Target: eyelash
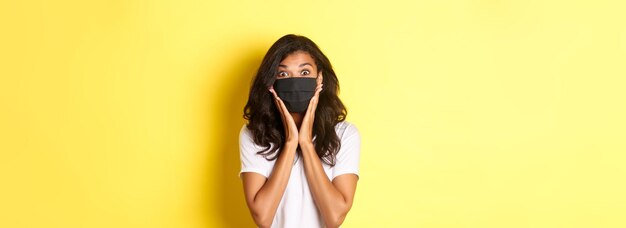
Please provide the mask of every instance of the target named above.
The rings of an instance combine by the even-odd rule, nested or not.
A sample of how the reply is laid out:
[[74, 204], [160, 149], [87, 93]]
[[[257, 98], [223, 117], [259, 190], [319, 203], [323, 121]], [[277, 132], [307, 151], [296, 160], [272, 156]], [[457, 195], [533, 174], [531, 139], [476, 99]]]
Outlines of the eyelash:
[[[303, 75], [309, 75], [310, 73], [310, 71], [308, 70], [302, 70], [301, 73]], [[278, 74], [279, 77], [285, 77], [288, 75], [281, 75], [284, 73], [288, 73], [284, 71], [280, 71]], [[303, 73], [307, 72], [306, 73], [306, 74]]]

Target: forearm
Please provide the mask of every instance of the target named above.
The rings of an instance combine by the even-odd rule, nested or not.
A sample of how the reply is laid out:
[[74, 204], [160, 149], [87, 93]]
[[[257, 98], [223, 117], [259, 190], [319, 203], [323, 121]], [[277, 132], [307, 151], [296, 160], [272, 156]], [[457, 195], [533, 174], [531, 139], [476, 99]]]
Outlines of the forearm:
[[267, 225], [271, 224], [277, 209], [288, 183], [295, 156], [295, 151], [298, 145], [285, 144], [281, 149], [281, 153], [276, 161], [271, 174], [265, 183], [257, 193], [254, 198], [252, 207], [253, 217], [259, 226]]
[[350, 205], [329, 179], [323, 168], [322, 163], [317, 154], [313, 145], [302, 145], [301, 143], [305, 173], [314, 200], [326, 224], [330, 227], [339, 226], [344, 220]]

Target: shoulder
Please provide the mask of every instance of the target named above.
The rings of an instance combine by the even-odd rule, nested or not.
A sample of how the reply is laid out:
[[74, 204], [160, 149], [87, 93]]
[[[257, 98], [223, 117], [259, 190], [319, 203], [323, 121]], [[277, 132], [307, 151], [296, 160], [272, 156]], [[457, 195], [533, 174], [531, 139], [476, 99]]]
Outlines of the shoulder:
[[240, 130], [240, 136], [245, 135], [250, 135], [250, 131], [247, 126], [247, 124], [243, 124], [243, 125]]
[[358, 130], [355, 125], [347, 121], [343, 121], [336, 125], [337, 132], [340, 139], [341, 143], [339, 150], [336, 155], [336, 162], [334, 167], [333, 165], [333, 171], [332, 178], [343, 174], [350, 173], [356, 174], [358, 177], [359, 169], [359, 165], [361, 149], [361, 139], [360, 134]]
[[340, 139], [344, 139], [354, 137], [359, 137], [360, 139], [360, 134], [358, 129], [357, 128], [354, 124], [347, 121], [342, 121], [335, 125], [335, 130]]
[[239, 135], [239, 141], [240, 145], [254, 145], [254, 142], [252, 133], [249, 128], [248, 130], [247, 124], [243, 124], [243, 125], [240, 130]]
[[244, 124], [240, 130], [239, 139], [239, 143], [240, 153], [244, 156], [248, 157], [253, 156], [251, 157], [259, 156], [261, 156], [256, 153], [262, 150], [262, 147], [261, 147], [255, 143], [254, 138], [252, 131], [248, 128], [246, 124]]
[[251, 132], [250, 131], [247, 127], [247, 124], [243, 124], [243, 125], [240, 130], [239, 133], [240, 140], [244, 138], [250, 137]]

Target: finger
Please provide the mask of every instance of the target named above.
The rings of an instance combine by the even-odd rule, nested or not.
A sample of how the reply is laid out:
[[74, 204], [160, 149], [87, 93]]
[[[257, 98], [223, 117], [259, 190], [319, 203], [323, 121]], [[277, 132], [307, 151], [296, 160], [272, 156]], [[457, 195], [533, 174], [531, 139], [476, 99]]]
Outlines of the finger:
[[282, 110], [280, 106], [279, 100], [280, 100], [277, 95], [273, 89], [274, 88], [270, 88], [269, 90], [270, 92], [273, 96], [273, 100], [275, 104], [281, 113], [282, 115]]
[[276, 100], [277, 104], [283, 115], [287, 116], [288, 115], [290, 116], [288, 109], [287, 109], [285, 104], [284, 103], [281, 99], [277, 97]]
[[323, 76], [322, 72], [320, 72], [318, 77], [315, 79], [317, 79], [317, 83], [318, 85], [323, 83]]
[[270, 92], [273, 94], [274, 98], [275, 101], [279, 109], [281, 109], [281, 111], [286, 110], [286, 107], [282, 101], [273, 88], [270, 88]]
[[313, 115], [314, 114], [318, 104], [319, 104], [319, 95], [323, 88], [320, 84], [320, 87], [316, 89], [315, 95], [314, 96], [312, 100], [312, 104], [309, 105], [312, 106], [313, 110], [312, 108]]
[[320, 74], [317, 78], [317, 84], [318, 86], [322, 86], [323, 84], [323, 77], [320, 71]]
[[304, 121], [308, 121], [312, 122], [313, 118], [314, 119], [316, 107], [317, 107], [319, 96], [319, 91], [321, 91], [321, 88], [318, 87], [314, 95], [309, 102], [309, 104], [307, 108], [305, 116]]
[[269, 88], [270, 93], [272, 94], [275, 100], [279, 100], [279, 98], [274, 89], [273, 86]]
[[288, 113], [286, 107], [282, 101], [278, 96], [272, 86], [269, 90], [273, 95], [274, 97], [274, 102], [278, 109], [281, 116], [281, 120], [283, 123], [284, 127], [287, 127], [287, 121], [284, 119], [288, 118], [286, 117], [286, 113]]
[[323, 87], [323, 84], [319, 84], [316, 86], [316, 90]]
[[284, 102], [280, 98], [273, 89], [272, 87], [271, 90], [272, 94], [274, 94], [275, 98], [276, 99], [274, 99], [279, 110], [282, 116], [283, 124], [287, 127], [291, 124], [293, 123], [295, 126], [295, 122]]

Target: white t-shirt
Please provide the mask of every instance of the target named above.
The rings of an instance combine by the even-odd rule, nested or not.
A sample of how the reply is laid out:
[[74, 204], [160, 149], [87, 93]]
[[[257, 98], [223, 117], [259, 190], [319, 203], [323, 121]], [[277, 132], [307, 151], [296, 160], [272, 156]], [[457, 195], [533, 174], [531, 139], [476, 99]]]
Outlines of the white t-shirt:
[[[286, 188], [278, 207], [271, 227], [316, 227], [324, 227], [324, 224], [312, 197], [304, 171], [304, 165], [302, 157], [296, 153], [295, 162]], [[336, 177], [343, 174], [351, 173], [359, 175], [360, 146], [360, 135], [356, 127], [348, 122], [344, 121], [339, 123], [335, 126], [335, 130], [341, 141], [341, 146], [339, 151], [336, 156], [336, 163], [333, 168], [322, 162], [322, 165], [326, 174], [331, 181]], [[240, 148], [241, 170], [239, 175], [244, 172], [253, 172], [261, 174], [267, 178], [271, 175], [275, 161], [277, 160], [269, 161], [262, 156], [256, 153], [264, 148], [254, 143], [251, 133], [244, 124], [240, 132]]]

